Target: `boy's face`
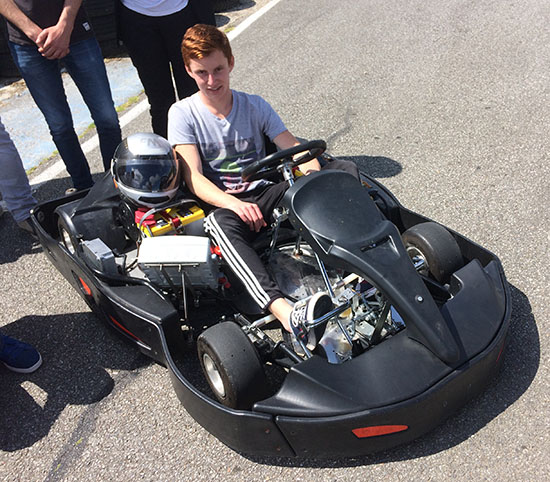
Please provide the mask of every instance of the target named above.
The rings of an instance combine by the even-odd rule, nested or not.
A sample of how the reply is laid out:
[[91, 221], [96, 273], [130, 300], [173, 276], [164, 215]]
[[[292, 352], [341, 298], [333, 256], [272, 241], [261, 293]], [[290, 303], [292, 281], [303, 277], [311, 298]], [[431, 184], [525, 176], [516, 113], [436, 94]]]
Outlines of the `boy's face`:
[[196, 82], [201, 93], [209, 99], [214, 100], [223, 98], [229, 91], [229, 79], [234, 63], [233, 57], [230, 62], [220, 50], [216, 50], [208, 56], [201, 59], [191, 59], [186, 69], [188, 73]]

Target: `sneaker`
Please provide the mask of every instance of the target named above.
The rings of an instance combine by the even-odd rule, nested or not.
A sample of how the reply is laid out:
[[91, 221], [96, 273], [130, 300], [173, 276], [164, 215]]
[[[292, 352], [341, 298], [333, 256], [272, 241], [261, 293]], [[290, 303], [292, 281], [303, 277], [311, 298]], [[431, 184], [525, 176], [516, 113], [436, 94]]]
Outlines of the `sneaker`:
[[75, 193], [79, 191], [76, 188], [72, 187], [65, 190], [65, 196], [67, 196]]
[[305, 343], [309, 349], [313, 349], [322, 335], [326, 324], [319, 325], [311, 330], [306, 324], [306, 322], [312, 321], [326, 314], [334, 307], [331, 299], [326, 293], [318, 292], [308, 299], [298, 301], [294, 306], [290, 316], [290, 325], [295, 337]]
[[35, 348], [28, 344], [5, 335], [0, 335], [1, 342], [0, 349], [0, 359], [9, 370], [20, 373], [31, 373], [38, 369], [42, 363], [42, 359], [40, 354]]

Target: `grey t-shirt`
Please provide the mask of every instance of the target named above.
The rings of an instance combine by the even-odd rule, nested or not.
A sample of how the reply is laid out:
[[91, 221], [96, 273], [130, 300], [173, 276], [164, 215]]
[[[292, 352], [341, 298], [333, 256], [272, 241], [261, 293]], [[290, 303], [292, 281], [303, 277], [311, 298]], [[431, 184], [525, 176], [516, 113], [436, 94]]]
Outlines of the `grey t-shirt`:
[[168, 141], [174, 146], [181, 144], [195, 144], [198, 148], [202, 161], [203, 174], [218, 187], [227, 193], [237, 193], [251, 190], [266, 182], [261, 180], [250, 183], [243, 182], [241, 176], [242, 169], [265, 156], [264, 134], [272, 140], [286, 130], [284, 123], [273, 109], [262, 97], [232, 90], [233, 104], [231, 112], [225, 119], [221, 119], [210, 112], [200, 99], [197, 93], [172, 105], [168, 115]]

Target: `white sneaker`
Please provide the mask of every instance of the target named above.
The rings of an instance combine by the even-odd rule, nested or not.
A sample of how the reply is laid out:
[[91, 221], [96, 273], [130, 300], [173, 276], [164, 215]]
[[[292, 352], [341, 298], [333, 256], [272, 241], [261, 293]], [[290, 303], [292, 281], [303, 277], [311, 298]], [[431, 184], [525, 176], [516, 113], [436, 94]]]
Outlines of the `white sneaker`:
[[308, 299], [298, 301], [294, 306], [290, 316], [290, 325], [294, 335], [298, 339], [304, 342], [308, 348], [313, 349], [319, 340], [326, 326], [326, 322], [320, 325], [311, 330], [306, 324], [306, 322], [315, 320], [321, 317], [327, 313], [334, 307], [331, 299], [326, 293], [318, 292]]

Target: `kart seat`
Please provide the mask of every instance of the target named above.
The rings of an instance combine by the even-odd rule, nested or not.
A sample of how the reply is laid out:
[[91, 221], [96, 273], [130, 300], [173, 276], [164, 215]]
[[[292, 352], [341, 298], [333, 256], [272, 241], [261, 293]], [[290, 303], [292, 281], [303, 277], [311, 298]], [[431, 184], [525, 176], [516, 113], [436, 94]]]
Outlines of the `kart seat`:
[[283, 205], [289, 209], [291, 222], [295, 227], [309, 242], [316, 241], [327, 254], [333, 244], [346, 245], [353, 245], [358, 243], [362, 246], [369, 246], [387, 237], [389, 231], [394, 229], [392, 224], [384, 218], [365, 188], [349, 173], [342, 171], [331, 170], [318, 172], [298, 178], [295, 184], [288, 190], [283, 199]]
[[313, 173], [300, 179], [284, 194], [283, 203], [289, 210], [289, 219], [298, 232], [329, 266], [342, 268], [360, 275], [379, 288], [404, 319], [408, 320], [407, 329], [410, 337], [425, 345], [442, 360], [448, 363], [456, 363], [460, 358], [459, 348], [447, 324], [421, 278], [412, 264], [403, 244], [397, 227], [384, 218], [365, 188], [349, 173], [331, 170]]

